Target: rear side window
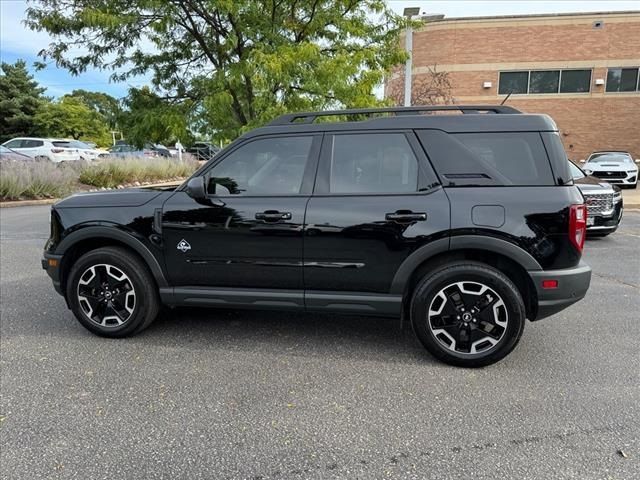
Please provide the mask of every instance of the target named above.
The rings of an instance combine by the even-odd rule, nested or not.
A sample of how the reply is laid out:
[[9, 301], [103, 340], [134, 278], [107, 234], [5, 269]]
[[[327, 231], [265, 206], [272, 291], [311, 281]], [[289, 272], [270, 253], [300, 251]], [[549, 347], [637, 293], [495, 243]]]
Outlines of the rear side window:
[[55, 147], [62, 148], [69, 148], [70, 146], [70, 142], [68, 141], [52, 141], [52, 143]]
[[354, 134], [334, 135], [333, 140], [329, 191], [332, 193], [408, 193], [417, 191], [418, 177], [418, 161], [404, 133], [377, 133], [375, 134]]
[[534, 132], [497, 132], [449, 134], [438, 130], [422, 130], [417, 133], [444, 186], [470, 186], [475, 185], [522, 186], [556, 185], [554, 179], [548, 157], [539, 134]]

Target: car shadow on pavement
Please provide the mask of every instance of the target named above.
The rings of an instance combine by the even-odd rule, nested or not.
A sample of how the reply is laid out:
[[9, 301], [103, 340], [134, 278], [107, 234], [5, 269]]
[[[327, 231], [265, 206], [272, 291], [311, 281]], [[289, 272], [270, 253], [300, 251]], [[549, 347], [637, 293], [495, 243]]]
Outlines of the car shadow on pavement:
[[140, 338], [146, 345], [150, 342], [158, 345], [204, 349], [217, 348], [308, 356], [335, 356], [402, 362], [435, 362], [417, 341], [410, 325], [401, 323], [401, 319], [345, 315], [309, 314], [276, 311], [185, 308], [170, 309], [166, 308], [148, 329], [132, 339]]

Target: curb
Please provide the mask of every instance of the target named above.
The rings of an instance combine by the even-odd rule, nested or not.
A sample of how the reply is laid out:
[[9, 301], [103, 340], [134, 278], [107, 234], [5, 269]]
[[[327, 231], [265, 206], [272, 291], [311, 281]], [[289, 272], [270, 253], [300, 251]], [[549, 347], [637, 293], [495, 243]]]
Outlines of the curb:
[[30, 200], [0, 202], [0, 208], [11, 208], [16, 207], [31, 206], [46, 205], [53, 204], [61, 199], [54, 199]]

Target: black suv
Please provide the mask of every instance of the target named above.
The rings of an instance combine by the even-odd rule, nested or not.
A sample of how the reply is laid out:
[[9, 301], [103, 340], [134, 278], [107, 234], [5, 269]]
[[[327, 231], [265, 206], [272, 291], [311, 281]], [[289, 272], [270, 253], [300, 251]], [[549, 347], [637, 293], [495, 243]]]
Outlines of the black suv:
[[[177, 189], [136, 189], [74, 195], [56, 204], [51, 211], [51, 236], [46, 245], [42, 264], [78, 319], [90, 332], [109, 337], [121, 337], [139, 332], [153, 321], [162, 305], [274, 309], [398, 316], [409, 318], [419, 339], [432, 354], [450, 364], [473, 367], [490, 364], [506, 356], [520, 340], [526, 320], [538, 320], [564, 309], [585, 296], [592, 270], [581, 262], [587, 216], [582, 194], [574, 184], [555, 123], [546, 115], [526, 115], [506, 106], [439, 106], [288, 114], [237, 139]], [[319, 121], [335, 115], [341, 122]]]

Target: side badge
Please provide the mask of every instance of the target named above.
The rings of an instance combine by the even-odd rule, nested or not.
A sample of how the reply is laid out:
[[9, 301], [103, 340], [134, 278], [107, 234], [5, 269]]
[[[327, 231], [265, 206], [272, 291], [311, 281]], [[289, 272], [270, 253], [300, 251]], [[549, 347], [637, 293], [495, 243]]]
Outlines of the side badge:
[[184, 239], [182, 239], [178, 244], [176, 248], [184, 253], [191, 249], [191, 247], [189, 243]]

